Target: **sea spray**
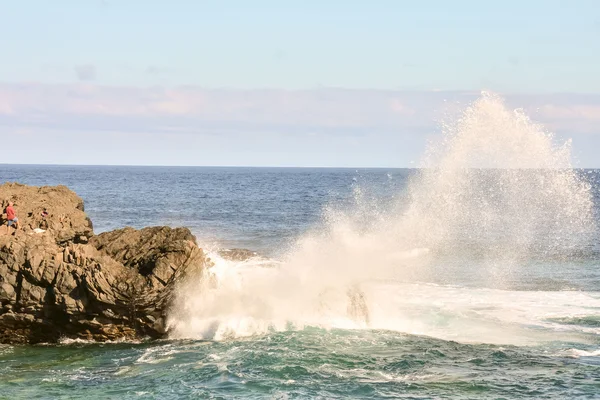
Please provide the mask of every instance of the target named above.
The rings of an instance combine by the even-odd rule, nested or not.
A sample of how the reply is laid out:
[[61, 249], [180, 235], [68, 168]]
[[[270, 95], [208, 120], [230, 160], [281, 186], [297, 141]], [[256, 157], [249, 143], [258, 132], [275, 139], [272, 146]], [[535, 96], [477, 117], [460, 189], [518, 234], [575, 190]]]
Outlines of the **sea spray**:
[[410, 205], [398, 224], [399, 234], [408, 233], [405, 242], [422, 245], [442, 254], [457, 254], [480, 260], [483, 265], [514, 269], [524, 261], [533, 257], [567, 257], [593, 240], [596, 229], [593, 216], [593, 204], [589, 185], [570, 164], [570, 141], [556, 146], [551, 133], [529, 120], [522, 110], [508, 110], [497, 95], [485, 93], [469, 107], [458, 121], [444, 125], [444, 134], [441, 142], [428, 148], [423, 167], [410, 184]]
[[[520, 273], [520, 268], [532, 260], [567, 258], [586, 247], [596, 234], [592, 216], [592, 201], [589, 185], [570, 165], [570, 144], [556, 145], [551, 134], [533, 122], [520, 110], [508, 110], [498, 96], [484, 92], [456, 121], [445, 124], [441, 141], [429, 147], [424, 157], [423, 167], [413, 175], [405, 193], [385, 208], [365, 197], [360, 186], [355, 187], [355, 205], [350, 208], [330, 206], [325, 209], [322, 225], [298, 239], [294, 248], [275, 265], [267, 266], [252, 259], [234, 263], [212, 253], [214, 266], [205, 270], [202, 275], [183, 283], [176, 295], [169, 319], [171, 337], [218, 339], [310, 326], [350, 328], [383, 328], [456, 339], [465, 337], [467, 330], [480, 334], [480, 340], [493, 342], [497, 335], [497, 320], [505, 320], [504, 334], [519, 336], [508, 311], [501, 307], [503, 293], [519, 301], [513, 292], [475, 292], [465, 288], [462, 300], [455, 304], [448, 301], [446, 288], [415, 283], [439, 280], [449, 272], [483, 276], [486, 287], [502, 287], [503, 281]], [[501, 312], [480, 313], [469, 301], [477, 296], [479, 306], [491, 303]], [[525, 312], [528, 321], [543, 320]], [[450, 268], [453, 262], [461, 271]]]

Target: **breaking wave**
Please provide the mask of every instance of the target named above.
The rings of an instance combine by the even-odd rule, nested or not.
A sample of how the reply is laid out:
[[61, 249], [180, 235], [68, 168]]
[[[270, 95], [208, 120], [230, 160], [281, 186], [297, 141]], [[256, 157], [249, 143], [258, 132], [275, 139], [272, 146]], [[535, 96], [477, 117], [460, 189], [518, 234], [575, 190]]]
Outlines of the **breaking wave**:
[[549, 290], [527, 291], [510, 289], [510, 284], [526, 279], [526, 271], [532, 263], [560, 263], [590, 250], [596, 234], [590, 185], [571, 165], [570, 143], [556, 144], [551, 133], [531, 121], [522, 110], [509, 110], [497, 95], [484, 93], [456, 120], [442, 126], [442, 139], [428, 147], [421, 169], [414, 172], [405, 191], [384, 208], [379, 202], [371, 200], [360, 185], [355, 186], [354, 206], [348, 208], [333, 204], [324, 209], [321, 225], [298, 239], [294, 247], [279, 260], [251, 257], [241, 261], [227, 260], [216, 251], [208, 252], [213, 264], [200, 275], [183, 282], [176, 294], [168, 323], [171, 337], [219, 340], [280, 330], [301, 329], [307, 326], [353, 329], [386, 329], [466, 342], [530, 344], [563, 336], [569, 340], [586, 341], [586, 334], [600, 334], [600, 328], [561, 323], [556, 321], [599, 312], [600, 297], [598, 293]]

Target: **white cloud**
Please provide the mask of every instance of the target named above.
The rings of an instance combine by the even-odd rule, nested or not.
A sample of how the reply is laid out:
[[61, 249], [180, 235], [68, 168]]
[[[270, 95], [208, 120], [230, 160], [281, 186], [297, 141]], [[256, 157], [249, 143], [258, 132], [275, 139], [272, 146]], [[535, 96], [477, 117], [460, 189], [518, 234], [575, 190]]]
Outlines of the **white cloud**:
[[[9, 137], [16, 148], [26, 149], [27, 159], [23, 160], [21, 151], [6, 154], [4, 162], [104, 164], [198, 165], [359, 166], [411, 166], [409, 161], [419, 158], [427, 142], [439, 134], [439, 122], [454, 117], [479, 94], [471, 92], [393, 91], [329, 89], [297, 91], [277, 90], [210, 90], [194, 87], [161, 88], [110, 87], [81, 83], [76, 85], [0, 84], [0, 136]], [[595, 149], [600, 145], [600, 95], [559, 94], [555, 95], [507, 95], [507, 105], [525, 108], [532, 118], [558, 133], [558, 140], [573, 137], [574, 156], [582, 166], [599, 166]]]
[[[256, 131], [346, 134], [358, 134], [370, 132], [397, 132], [421, 135], [436, 132], [440, 121], [454, 114], [479, 95], [474, 92], [394, 91], [327, 89], [290, 91], [286, 90], [220, 90], [189, 87], [161, 88], [109, 87], [82, 83], [71, 85], [16, 84], [0, 84], [0, 125], [53, 128], [58, 129], [132, 131], [197, 132]], [[553, 95], [506, 95], [509, 106], [525, 108], [534, 119], [559, 132], [571, 132], [600, 133], [600, 95], [557, 94]]]

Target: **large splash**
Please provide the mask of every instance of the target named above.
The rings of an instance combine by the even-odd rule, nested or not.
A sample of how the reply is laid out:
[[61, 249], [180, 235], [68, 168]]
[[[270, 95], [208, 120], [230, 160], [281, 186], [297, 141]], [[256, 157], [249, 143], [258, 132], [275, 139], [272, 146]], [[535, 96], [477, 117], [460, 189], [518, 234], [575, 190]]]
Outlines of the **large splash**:
[[[421, 167], [412, 177], [405, 192], [397, 202], [384, 208], [365, 200], [360, 187], [355, 188], [355, 206], [350, 209], [332, 206], [324, 210], [322, 226], [298, 239], [293, 250], [277, 263], [254, 259], [233, 263], [213, 254], [214, 266], [183, 283], [176, 296], [169, 320], [171, 337], [215, 339], [266, 332], [270, 330], [297, 329], [308, 325], [325, 327], [390, 329], [456, 339], [474, 333], [480, 337], [467, 340], [490, 341], [497, 334], [498, 320], [510, 316], [506, 324], [512, 332], [517, 331], [514, 312], [499, 306], [503, 295], [511, 296], [512, 301], [530, 303], [533, 298], [498, 289], [508, 279], [518, 275], [529, 261], [568, 258], [581, 251], [595, 234], [590, 187], [571, 166], [569, 142], [557, 147], [551, 134], [533, 122], [520, 110], [509, 110], [498, 96], [484, 93], [455, 121], [443, 126], [442, 140], [429, 146]], [[429, 283], [456, 283], [456, 276], [468, 277], [478, 275], [489, 289], [451, 289]], [[558, 295], [554, 309], [578, 310], [579, 304], [566, 305], [564, 298]], [[477, 307], [494, 302], [494, 310], [483, 314]], [[523, 311], [522, 320], [532, 323], [537, 316]], [[547, 298], [545, 304], [553, 304], [554, 298]]]

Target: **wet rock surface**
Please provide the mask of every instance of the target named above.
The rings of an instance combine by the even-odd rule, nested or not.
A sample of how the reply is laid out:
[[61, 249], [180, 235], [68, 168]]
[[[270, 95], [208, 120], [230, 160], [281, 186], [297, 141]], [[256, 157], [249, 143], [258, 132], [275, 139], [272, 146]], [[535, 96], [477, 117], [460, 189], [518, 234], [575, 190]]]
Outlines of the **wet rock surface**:
[[225, 259], [233, 261], [244, 261], [255, 258], [261, 257], [257, 252], [247, 249], [239, 248], [234, 248], [232, 249], [220, 249], [218, 252], [219, 255]]
[[85, 213], [81, 198], [64, 186], [39, 188], [15, 184], [5, 184], [0, 187], [0, 201], [12, 201], [21, 225], [18, 230], [3, 224], [0, 228], [0, 343], [26, 343], [55, 342], [63, 338], [77, 338], [101, 341], [126, 339], [159, 338], [165, 335], [165, 320], [174, 288], [187, 274], [199, 271], [208, 262], [203, 251], [197, 246], [196, 239], [187, 228], [152, 227], [139, 230], [126, 228], [94, 236], [91, 222]]

